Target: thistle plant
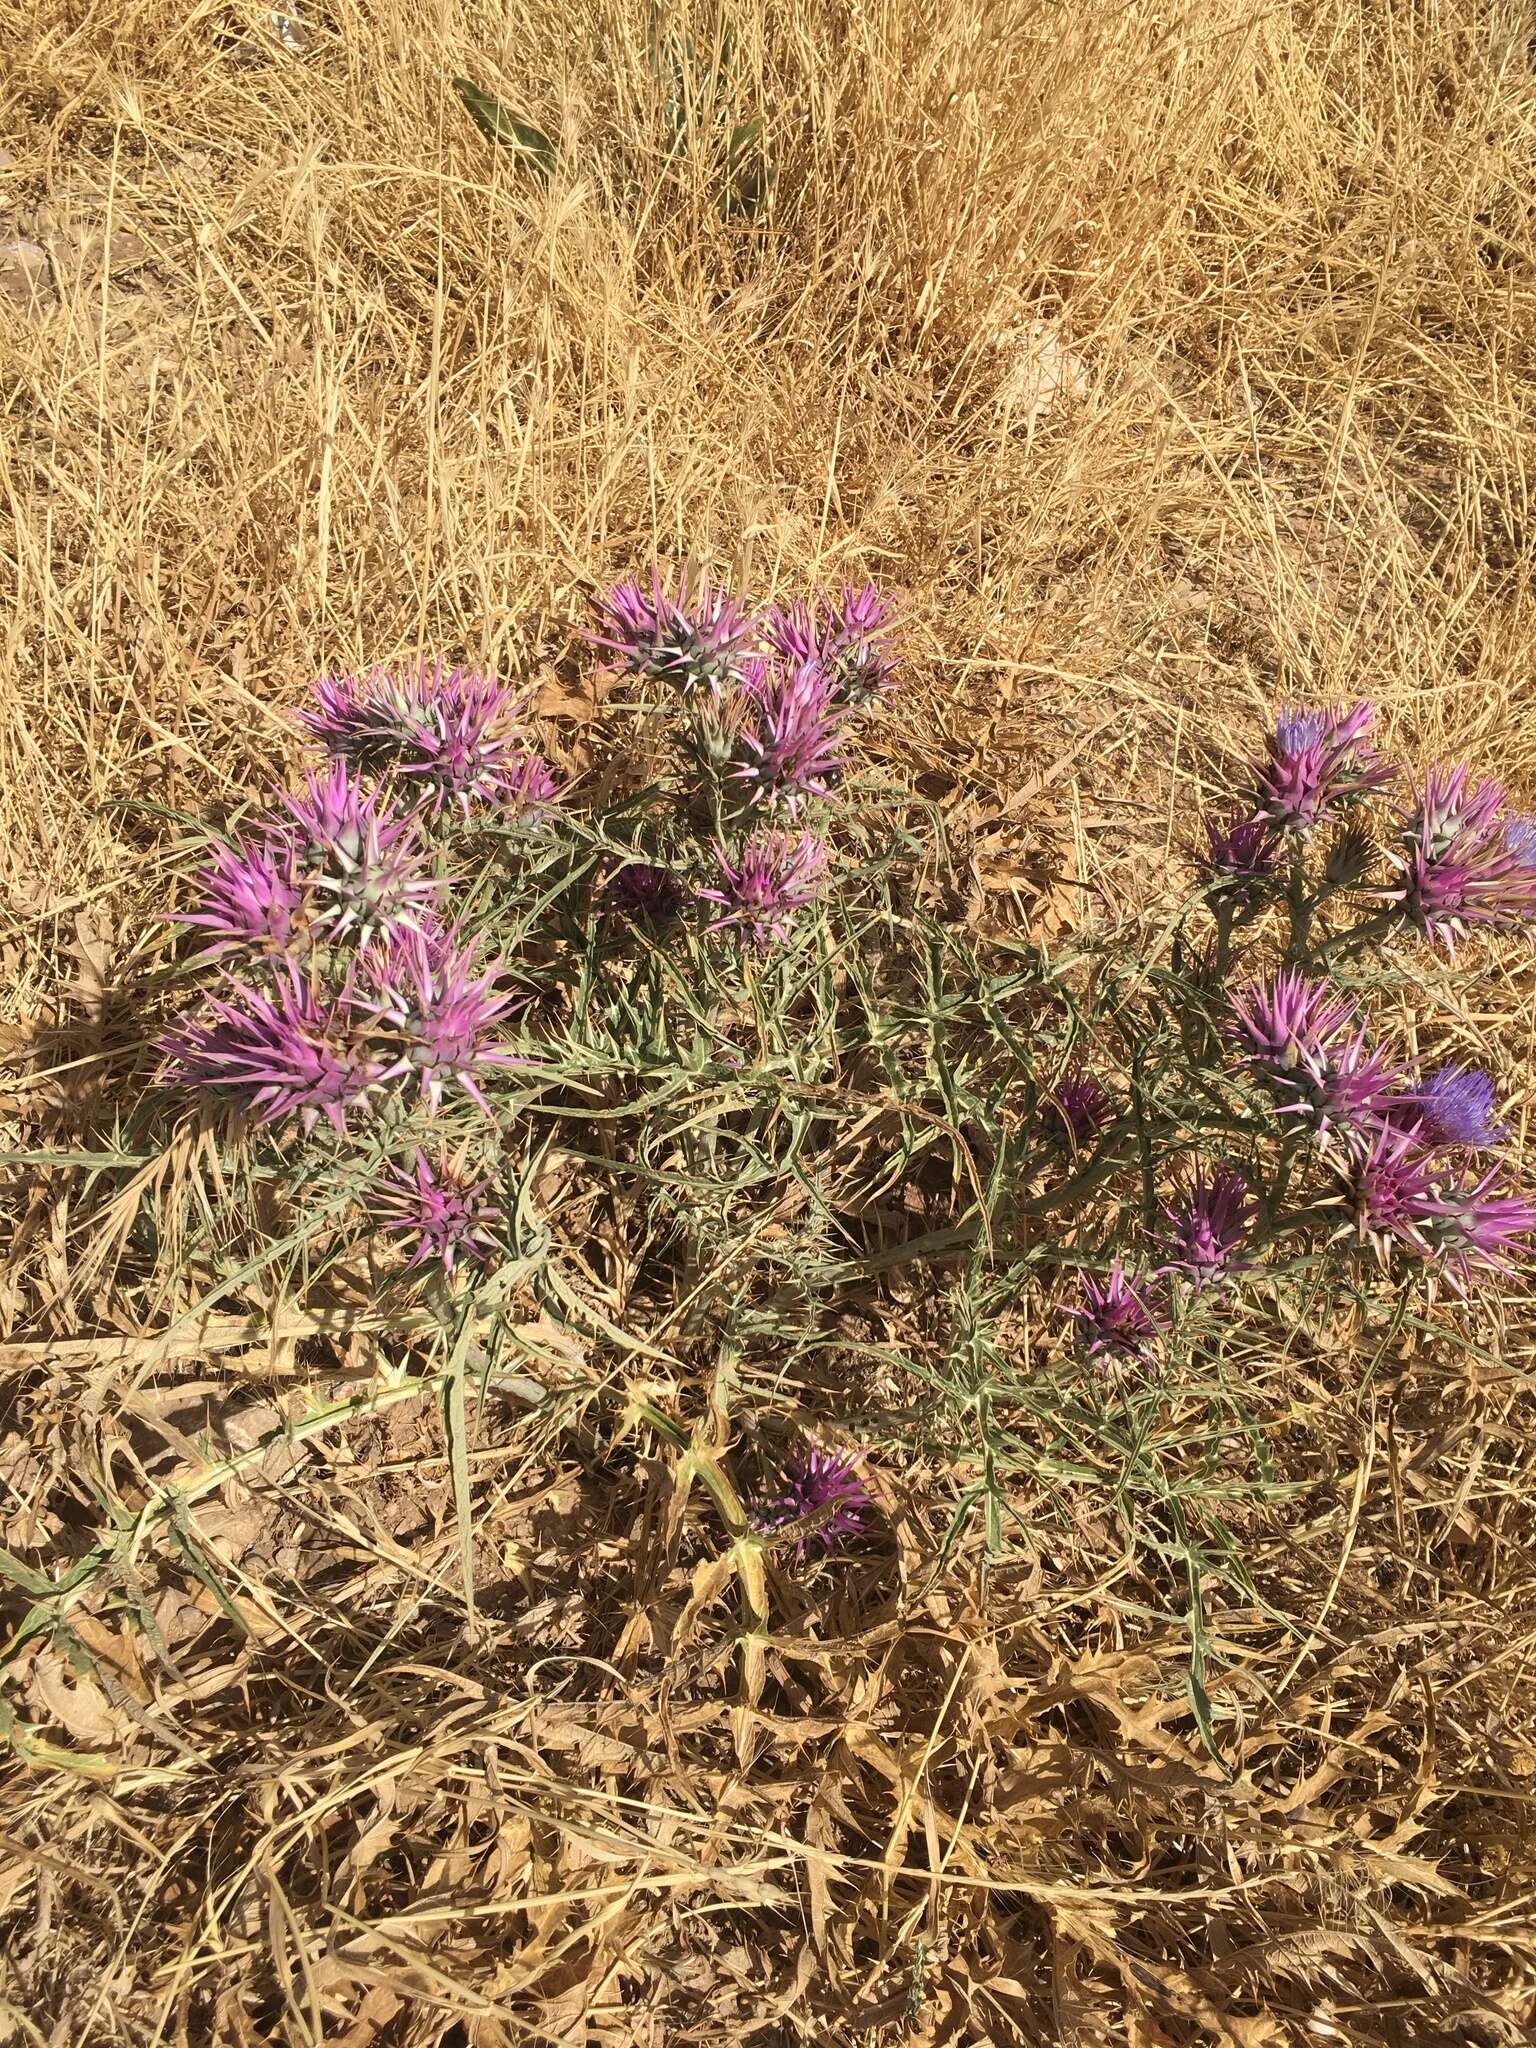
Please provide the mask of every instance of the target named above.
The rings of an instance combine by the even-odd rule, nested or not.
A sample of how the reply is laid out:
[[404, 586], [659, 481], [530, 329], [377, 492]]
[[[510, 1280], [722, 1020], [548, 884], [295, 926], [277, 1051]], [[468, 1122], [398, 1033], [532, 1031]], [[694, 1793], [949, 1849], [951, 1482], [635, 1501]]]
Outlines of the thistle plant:
[[1536, 868], [1523, 850], [1525, 844], [1519, 821], [1501, 818], [1505, 794], [1496, 782], [1475, 782], [1464, 767], [1431, 771], [1386, 853], [1399, 879], [1382, 894], [1423, 935], [1451, 947], [1473, 927], [1507, 928], [1536, 917]]
[[703, 693], [718, 703], [741, 676], [744, 658], [757, 633], [751, 611], [721, 585], [712, 585], [707, 575], [684, 575], [676, 599], [666, 593], [659, 570], [652, 569], [648, 589], [632, 579], [622, 580], [594, 601], [595, 624], [586, 636], [616, 670], [655, 680], [687, 699]]
[[1129, 1364], [1144, 1365], [1150, 1357], [1161, 1327], [1147, 1282], [1127, 1278], [1121, 1256], [1117, 1253], [1104, 1280], [1085, 1270], [1079, 1274], [1080, 1301], [1065, 1306], [1061, 1313], [1076, 1325], [1077, 1340], [1084, 1356], [1102, 1371]]
[[[890, 603], [866, 585], [755, 606], [717, 580], [652, 572], [608, 589], [586, 634], [646, 735], [644, 779], [597, 803], [560, 787], [526, 715], [527, 689], [431, 660], [320, 680], [298, 724], [324, 758], [204, 855], [181, 910], [189, 1004], [162, 1041], [164, 1082], [243, 1115], [242, 1134], [284, 1219], [323, 1210], [303, 1255], [402, 1289], [450, 1328], [517, 1273], [601, 1354], [619, 1327], [593, 1291], [592, 1243], [614, 1246], [616, 1286], [658, 1317], [638, 1355], [748, 1356], [758, 1377], [816, 1361], [839, 1438], [890, 1452], [908, 1429], [981, 1466], [956, 1513], [982, 1502], [991, 1546], [1006, 1519], [1006, 1472], [1117, 1471], [1115, 1501], [1163, 1528], [1172, 1487], [1186, 1518], [1194, 1408], [1229, 1412], [1228, 1369], [1331, 1299], [1369, 1319], [1448, 1296], [1472, 1314], [1533, 1249], [1536, 1206], [1508, 1155], [1512, 1118], [1482, 1067], [1408, 1055], [1375, 992], [1401, 985], [1397, 961], [1536, 918], [1536, 830], [1494, 784], [1453, 768], [1412, 783], [1372, 748], [1373, 708], [1287, 709], [1211, 809], [1172, 959], [1143, 953], [1135, 927], [1053, 954], [970, 936], [928, 886], [940, 839], [920, 801], [872, 782], [864, 747], [898, 677]], [[796, 1527], [794, 1557], [881, 1533], [856, 1454], [806, 1444], [747, 1511], [762, 1535]], [[878, 1376], [855, 1371], [861, 1315], [910, 1332], [928, 1306], [971, 1347], [950, 1381], [883, 1343]], [[593, 1385], [619, 1384], [632, 1354], [609, 1354]]]
[[738, 720], [728, 775], [746, 806], [795, 819], [809, 800], [832, 797], [844, 773], [842, 718], [831, 673], [813, 660], [797, 665], [754, 659], [740, 682]]
[[1244, 1267], [1243, 1250], [1251, 1234], [1253, 1203], [1244, 1177], [1229, 1166], [1220, 1163], [1208, 1176], [1203, 1163], [1197, 1162], [1188, 1182], [1163, 1212], [1167, 1228], [1164, 1242], [1165, 1270], [1179, 1276], [1197, 1290], [1230, 1279]]
[[1066, 1070], [1045, 1099], [1042, 1120], [1045, 1130], [1065, 1140], [1076, 1150], [1087, 1146], [1112, 1119], [1115, 1110], [1111, 1098], [1096, 1078], [1081, 1067], [1074, 1065]]
[[1292, 706], [1281, 712], [1252, 771], [1253, 820], [1276, 830], [1307, 830], [1338, 819], [1353, 806], [1390, 785], [1396, 773], [1364, 744], [1375, 719], [1374, 707], [1363, 701], [1341, 711], [1310, 710]]

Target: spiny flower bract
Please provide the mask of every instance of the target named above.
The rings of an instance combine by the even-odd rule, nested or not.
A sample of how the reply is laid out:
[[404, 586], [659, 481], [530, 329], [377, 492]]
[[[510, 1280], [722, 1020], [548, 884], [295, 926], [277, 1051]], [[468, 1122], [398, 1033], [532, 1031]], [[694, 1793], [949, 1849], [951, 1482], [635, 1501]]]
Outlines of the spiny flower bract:
[[1514, 1271], [1525, 1241], [1536, 1231], [1536, 1200], [1514, 1188], [1501, 1168], [1491, 1168], [1474, 1181], [1455, 1180], [1443, 1149], [1426, 1140], [1422, 1128], [1378, 1127], [1369, 1146], [1351, 1164], [1345, 1179], [1345, 1200], [1356, 1233], [1373, 1244], [1384, 1261], [1394, 1241], [1432, 1264], [1456, 1292], [1464, 1294], [1479, 1275], [1506, 1275]]
[[378, 668], [361, 675], [322, 676], [312, 688], [313, 704], [297, 714], [300, 724], [336, 758], [374, 775], [394, 771], [434, 817], [450, 802], [467, 816], [477, 808], [518, 810], [543, 807], [556, 797], [555, 781], [542, 757], [527, 748], [520, 724], [523, 701], [512, 688], [486, 675], [437, 660], [394, 670]]
[[425, 872], [414, 819], [398, 817], [379, 793], [368, 789], [348, 762], [334, 759], [320, 774], [309, 776], [304, 793], [283, 797], [292, 867], [304, 883], [314, 923], [332, 939], [353, 938], [360, 943], [418, 926], [440, 893], [440, 884]]
[[493, 1227], [504, 1220], [504, 1211], [488, 1198], [494, 1184], [490, 1177], [471, 1178], [461, 1166], [442, 1157], [435, 1163], [419, 1150], [410, 1168], [389, 1167], [370, 1191], [370, 1198], [383, 1229], [414, 1235], [416, 1242], [407, 1264], [407, 1271], [435, 1259], [450, 1274], [459, 1259], [481, 1265], [497, 1248]]
[[1281, 843], [1267, 821], [1254, 819], [1239, 810], [1224, 818], [1208, 817], [1204, 824], [1208, 843], [1199, 863], [1202, 875], [1213, 884], [1211, 894], [1213, 901], [1244, 901], [1261, 893], [1261, 886], [1275, 876]]
[[1298, 970], [1281, 969], [1270, 980], [1253, 983], [1233, 996], [1229, 1029], [1245, 1066], [1267, 1086], [1279, 1112], [1311, 1124], [1322, 1141], [1340, 1133], [1352, 1141], [1384, 1112], [1394, 1092], [1395, 1073], [1387, 1059], [1369, 1047], [1364, 1029], [1351, 1030], [1355, 1015], [1354, 1004], [1322, 983], [1310, 980]]
[[843, 774], [842, 719], [827, 672], [811, 661], [797, 666], [755, 660], [748, 665], [742, 680], [729, 775], [749, 805], [782, 810], [793, 818], [807, 799], [830, 796]]
[[1146, 1283], [1128, 1280], [1120, 1254], [1115, 1254], [1108, 1276], [1103, 1279], [1086, 1270], [1079, 1270], [1080, 1304], [1065, 1306], [1061, 1312], [1077, 1325], [1077, 1341], [1084, 1355], [1107, 1369], [1113, 1362], [1145, 1361], [1160, 1331], [1160, 1324], [1147, 1297]]
[[415, 1077], [431, 1110], [439, 1109], [446, 1087], [455, 1083], [486, 1113], [490, 1111], [477, 1077], [488, 1068], [516, 1063], [517, 1056], [494, 1041], [492, 1033], [514, 1003], [514, 995], [494, 989], [500, 963], [478, 966], [472, 946], [458, 944], [454, 933], [431, 927], [423, 931], [404, 931], [387, 945], [369, 949], [359, 960], [360, 1001], [386, 1035], [395, 1053], [382, 1078]]
[[719, 885], [699, 891], [702, 900], [721, 906], [723, 914], [710, 921], [709, 932], [732, 927], [761, 949], [773, 941], [786, 939], [795, 914], [820, 894], [828, 868], [825, 844], [809, 830], [794, 834], [765, 828], [750, 836], [735, 859], [719, 844], [713, 848], [720, 876]]
[[1527, 1192], [1515, 1188], [1497, 1167], [1472, 1182], [1455, 1183], [1442, 1188], [1428, 1232], [1434, 1258], [1455, 1291], [1465, 1294], [1476, 1277], [1511, 1275], [1532, 1250], [1528, 1241], [1536, 1231], [1536, 1203]]
[[687, 898], [682, 882], [672, 870], [648, 862], [634, 861], [616, 867], [608, 873], [600, 888], [599, 903], [604, 914], [632, 924], [658, 926], [668, 923], [680, 913]]
[[595, 627], [585, 637], [611, 657], [611, 666], [663, 682], [686, 698], [703, 691], [718, 702], [740, 672], [741, 661], [757, 630], [751, 613], [722, 585], [712, 585], [707, 574], [683, 577], [677, 599], [666, 593], [659, 570], [652, 568], [649, 591], [632, 579], [624, 579], [594, 601]]
[[1289, 707], [1281, 711], [1266, 742], [1264, 756], [1253, 765], [1254, 818], [1277, 830], [1308, 829], [1335, 819], [1356, 802], [1390, 784], [1396, 772], [1362, 744], [1375, 719], [1374, 706], [1362, 700], [1345, 710], [1331, 711]]
[[1048, 1131], [1069, 1141], [1075, 1149], [1083, 1149], [1112, 1120], [1114, 1103], [1096, 1078], [1079, 1065], [1073, 1065], [1064, 1072], [1046, 1099], [1043, 1108], [1043, 1121]]
[[208, 997], [206, 1018], [186, 1020], [161, 1041], [164, 1078], [234, 1101], [268, 1123], [296, 1113], [307, 1131], [323, 1116], [339, 1134], [344, 1130], [348, 1111], [363, 1104], [386, 1078], [383, 1059], [344, 993], [330, 998], [317, 992], [291, 962], [281, 964], [268, 990], [230, 981], [227, 994]]
[[1176, 1201], [1164, 1208], [1166, 1266], [1181, 1273], [1198, 1290], [1232, 1273], [1239, 1262], [1239, 1254], [1249, 1238], [1252, 1205], [1246, 1181], [1234, 1169], [1220, 1164], [1207, 1180], [1203, 1164], [1197, 1164], [1188, 1183]]
[[1523, 849], [1523, 843], [1498, 816], [1503, 800], [1502, 787], [1491, 781], [1474, 781], [1465, 768], [1431, 769], [1388, 856], [1399, 872], [1399, 882], [1381, 893], [1426, 937], [1451, 947], [1472, 928], [1510, 926], [1536, 917], [1536, 866]]
[[826, 674], [835, 701], [860, 708], [896, 686], [896, 660], [891, 634], [895, 610], [873, 585], [845, 583], [837, 599], [821, 599], [814, 607], [802, 598], [771, 608], [764, 617], [764, 637], [772, 651], [791, 668], [814, 664]]
[[173, 920], [199, 931], [212, 955], [240, 949], [277, 958], [287, 958], [303, 948], [305, 889], [296, 869], [291, 838], [280, 832], [269, 832], [258, 838], [216, 845], [194, 879], [195, 908], [173, 914]]

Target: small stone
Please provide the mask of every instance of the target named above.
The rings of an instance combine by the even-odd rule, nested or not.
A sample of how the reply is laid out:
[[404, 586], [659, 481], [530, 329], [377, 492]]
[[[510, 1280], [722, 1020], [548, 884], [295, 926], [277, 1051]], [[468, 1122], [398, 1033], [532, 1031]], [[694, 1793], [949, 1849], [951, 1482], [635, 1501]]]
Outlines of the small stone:
[[34, 311], [44, 305], [51, 296], [51, 275], [48, 254], [40, 244], [18, 237], [0, 242], [0, 292], [21, 311]]
[[115, 229], [109, 240], [99, 231], [89, 233], [81, 239], [80, 258], [83, 273], [98, 274], [105, 258], [105, 267], [110, 275], [120, 275], [141, 268], [152, 260], [152, 253], [140, 236], [131, 230]]
[[1091, 388], [1091, 376], [1085, 360], [1066, 344], [1054, 323], [1032, 318], [994, 336], [994, 344], [1009, 362], [998, 389], [998, 408], [1029, 427], [1064, 401], [1082, 400]]

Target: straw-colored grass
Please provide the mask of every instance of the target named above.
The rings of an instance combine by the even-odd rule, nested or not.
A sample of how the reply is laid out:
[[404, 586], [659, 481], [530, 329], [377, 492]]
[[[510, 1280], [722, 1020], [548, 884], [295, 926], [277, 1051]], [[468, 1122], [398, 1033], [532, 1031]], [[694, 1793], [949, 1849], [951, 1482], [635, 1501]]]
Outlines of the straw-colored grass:
[[[762, 115], [772, 205], [722, 220], [707, 149], [670, 158], [643, 1], [295, 0], [296, 51], [255, 1], [0, 0], [0, 1026], [16, 1056], [0, 1105], [7, 1143], [100, 1142], [145, 1030], [131, 990], [185, 814], [230, 808], [267, 784], [291, 752], [284, 713], [316, 670], [432, 648], [531, 676], [568, 770], [614, 743], [572, 643], [593, 580], [690, 553], [766, 587], [867, 574], [904, 592], [914, 676], [884, 737], [890, 765], [942, 806], [973, 873], [975, 915], [1024, 917], [1043, 939], [1161, 896], [1219, 757], [1278, 697], [1375, 696], [1399, 752], [1465, 754], [1536, 805], [1535, 590], [1527, 469], [1536, 415], [1536, 46], [1523, 0], [755, 0], [690, 15], [697, 52], [735, 38], [722, 122]], [[939, 2043], [1516, 2044], [1536, 2021], [1536, 1622], [1531, 1299], [1512, 1292], [1482, 1350], [1334, 1345], [1291, 1373], [1276, 1461], [1302, 1490], [1244, 1532], [1253, 1600], [1217, 1607], [1208, 1673], [1222, 1762], [1203, 1749], [1182, 1688], [1190, 1641], [1088, 1513], [993, 1569], [969, 1541], [937, 1563], [951, 1480], [937, 1469], [888, 1474], [889, 1549], [808, 1583], [765, 1647], [773, 1710], [737, 1692], [732, 1620], [679, 1548], [674, 1467], [639, 1421], [624, 1441], [528, 1429], [515, 1384], [487, 1392], [471, 1460], [478, 1615], [466, 1612], [447, 1459], [420, 1408], [380, 1397], [369, 1331], [224, 1319], [200, 1348], [144, 1336], [150, 1304], [117, 1284], [113, 1217], [76, 1228], [65, 1178], [11, 1179], [0, 1544], [57, 1581], [116, 1501], [146, 1519], [57, 1639], [32, 1639], [0, 1710], [17, 1743], [0, 1813], [0, 2042], [64, 2044]], [[1524, 1139], [1536, 1029], [1528, 956], [1431, 989], [1452, 1037], [1493, 1061]], [[478, 132], [449, 86], [466, 75], [559, 140], [548, 188]], [[312, 1381], [348, 1410], [258, 1456], [250, 1448]], [[176, 1527], [153, 1506], [171, 1473], [202, 1477]], [[156, 1170], [185, 1182], [208, 1168], [188, 1144]]]

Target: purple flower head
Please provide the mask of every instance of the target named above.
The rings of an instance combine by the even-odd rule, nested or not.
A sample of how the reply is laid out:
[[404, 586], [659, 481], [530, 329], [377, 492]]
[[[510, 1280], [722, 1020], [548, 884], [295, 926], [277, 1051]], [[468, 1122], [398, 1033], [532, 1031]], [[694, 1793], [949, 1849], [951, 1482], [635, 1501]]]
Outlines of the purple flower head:
[[629, 862], [614, 869], [603, 882], [600, 901], [603, 913], [629, 923], [656, 926], [668, 923], [679, 914], [685, 901], [685, 891], [677, 876], [669, 869], [644, 862]]
[[1362, 1242], [1371, 1241], [1384, 1263], [1393, 1240], [1404, 1245], [1420, 1256], [1428, 1256], [1432, 1247], [1425, 1228], [1432, 1221], [1446, 1167], [1445, 1158], [1425, 1143], [1421, 1130], [1380, 1124], [1350, 1163], [1344, 1179], [1352, 1228]]
[[1397, 885], [1382, 892], [1425, 936], [1451, 946], [1473, 926], [1507, 926], [1536, 917], [1536, 864], [1522, 850], [1524, 842], [1497, 818], [1504, 792], [1493, 781], [1472, 782], [1466, 769], [1431, 770], [1397, 843], [1388, 853], [1400, 876]]
[[839, 598], [827, 606], [825, 617], [826, 640], [825, 657], [845, 701], [857, 706], [870, 703], [897, 685], [897, 665], [892, 636], [894, 608], [873, 585], [844, 584]]
[[1251, 1203], [1245, 1179], [1227, 1165], [1218, 1166], [1208, 1182], [1202, 1165], [1197, 1163], [1190, 1182], [1176, 1202], [1163, 1210], [1169, 1228], [1166, 1239], [1167, 1269], [1183, 1274], [1197, 1290], [1234, 1272], [1243, 1262], [1239, 1256], [1250, 1234]]
[[1119, 1254], [1114, 1257], [1109, 1275], [1102, 1281], [1087, 1270], [1080, 1270], [1081, 1304], [1062, 1308], [1062, 1313], [1078, 1325], [1078, 1342], [1085, 1356], [1106, 1370], [1115, 1362], [1144, 1361], [1161, 1329], [1144, 1291], [1145, 1283], [1136, 1284], [1126, 1278]]
[[763, 616], [762, 629], [764, 639], [772, 654], [789, 667], [799, 667], [820, 663], [826, 651], [826, 637], [823, 621], [805, 598], [794, 598], [787, 603], [770, 606]]
[[216, 846], [197, 878], [197, 908], [174, 914], [174, 920], [202, 932], [211, 954], [247, 949], [272, 958], [286, 958], [304, 947], [304, 888], [296, 872], [292, 846], [284, 835], [268, 833], [264, 838]]
[[1365, 1030], [1351, 1031], [1355, 1006], [1322, 983], [1310, 981], [1298, 971], [1282, 969], [1268, 982], [1255, 982], [1233, 997], [1230, 1029], [1243, 1063], [1266, 1085], [1280, 1114], [1297, 1115], [1314, 1126], [1318, 1138], [1325, 1142], [1337, 1132], [1352, 1142], [1386, 1111], [1394, 1090], [1394, 1073], [1385, 1059], [1368, 1047]]
[[740, 672], [742, 652], [756, 630], [750, 614], [722, 584], [712, 587], [708, 575], [700, 574], [694, 584], [685, 571], [677, 600], [665, 593], [659, 570], [652, 568], [649, 592], [634, 580], [623, 580], [594, 602], [596, 628], [584, 637], [613, 656], [612, 667], [667, 683], [686, 698], [705, 691], [717, 702]]
[[715, 918], [706, 929], [712, 932], [731, 927], [764, 951], [772, 940], [785, 941], [795, 913], [819, 895], [828, 869], [825, 844], [812, 832], [789, 833], [762, 829], [748, 839], [735, 862], [718, 843], [714, 850], [721, 877], [719, 886], [699, 891], [701, 899], [722, 906], [724, 914]]
[[459, 1258], [479, 1265], [497, 1248], [492, 1226], [504, 1221], [504, 1211], [486, 1198], [493, 1185], [491, 1178], [469, 1179], [458, 1166], [441, 1157], [436, 1166], [419, 1150], [410, 1171], [391, 1166], [371, 1193], [385, 1229], [414, 1233], [418, 1240], [407, 1264], [407, 1271], [434, 1259], [450, 1274]]
[[1502, 1143], [1509, 1135], [1507, 1128], [1497, 1124], [1494, 1117], [1495, 1087], [1492, 1078], [1482, 1069], [1449, 1065], [1430, 1075], [1419, 1088], [1392, 1105], [1391, 1122], [1406, 1129], [1418, 1124], [1424, 1137], [1436, 1144], [1462, 1146], [1471, 1149], [1491, 1149]]
[[209, 997], [207, 1021], [187, 1021], [161, 1041], [165, 1079], [229, 1098], [268, 1123], [296, 1113], [307, 1132], [322, 1114], [337, 1132], [343, 1132], [348, 1109], [361, 1104], [384, 1081], [383, 1063], [359, 1026], [346, 995], [325, 1002], [289, 963], [278, 968], [271, 993], [231, 981], [229, 997]]
[[380, 797], [364, 788], [359, 776], [344, 760], [333, 760], [321, 774], [309, 776], [305, 794], [283, 796], [293, 866], [306, 887], [315, 924], [334, 939], [354, 938], [361, 943], [405, 929], [415, 929], [431, 912], [441, 886], [424, 872], [413, 819], [398, 817]]
[[769, 809], [781, 808], [793, 819], [806, 799], [829, 796], [841, 779], [844, 763], [840, 748], [844, 714], [837, 702], [829, 673], [813, 662], [796, 667], [753, 660], [746, 665], [739, 700], [740, 720], [735, 732], [730, 776], [741, 784], [746, 802]]
[[845, 584], [837, 600], [820, 600], [814, 610], [803, 599], [770, 609], [764, 620], [764, 635], [771, 649], [791, 669], [814, 664], [826, 673], [836, 702], [861, 708], [896, 686], [897, 666], [892, 640], [893, 608], [874, 586]]
[[1253, 819], [1237, 810], [1224, 822], [1212, 816], [1205, 821], [1208, 847], [1199, 863], [1202, 875], [1216, 885], [1211, 892], [1214, 899], [1241, 900], [1257, 894], [1260, 885], [1275, 874], [1281, 844], [1267, 821]]
[[494, 991], [499, 962], [477, 970], [472, 947], [458, 947], [453, 934], [430, 926], [424, 931], [403, 931], [386, 946], [370, 948], [360, 957], [362, 1007], [398, 1042], [394, 1058], [381, 1078], [417, 1075], [424, 1099], [435, 1113], [448, 1083], [457, 1083], [482, 1110], [490, 1112], [476, 1076], [489, 1067], [517, 1064], [517, 1056], [491, 1040], [494, 1028], [515, 1002], [513, 995]]
[[1513, 1189], [1497, 1167], [1470, 1183], [1452, 1182], [1444, 1153], [1425, 1143], [1422, 1130], [1380, 1126], [1369, 1149], [1355, 1161], [1345, 1187], [1354, 1225], [1361, 1238], [1370, 1240], [1384, 1260], [1395, 1241], [1443, 1271], [1453, 1289], [1463, 1294], [1477, 1275], [1514, 1272], [1522, 1248], [1518, 1242], [1536, 1232], [1536, 1202]]
[[849, 1538], [865, 1533], [872, 1503], [869, 1491], [857, 1468], [864, 1453], [830, 1451], [811, 1445], [792, 1453], [781, 1475], [782, 1492], [758, 1499], [753, 1505], [749, 1517], [758, 1531], [771, 1532], [813, 1515], [825, 1513], [825, 1519], [797, 1539], [794, 1554], [801, 1561], [809, 1544], [818, 1543], [829, 1552]]
[[1528, 1194], [1515, 1190], [1495, 1167], [1473, 1183], [1444, 1187], [1428, 1232], [1434, 1256], [1455, 1292], [1465, 1294], [1473, 1280], [1482, 1275], [1507, 1275], [1515, 1271], [1521, 1259], [1531, 1256], [1531, 1244], [1521, 1242], [1536, 1234], [1536, 1203]]
[[1065, 1071], [1044, 1105], [1043, 1120], [1048, 1130], [1071, 1143], [1075, 1151], [1085, 1148], [1112, 1118], [1114, 1111], [1112, 1100], [1097, 1080], [1082, 1067], [1075, 1065]]
[[395, 671], [376, 669], [363, 676], [327, 676], [313, 686], [314, 705], [298, 714], [300, 724], [336, 758], [374, 775], [394, 770], [415, 789], [434, 818], [451, 801], [467, 816], [476, 807], [527, 809], [552, 801], [556, 786], [544, 761], [524, 748], [519, 725], [523, 703], [509, 686], [470, 670], [446, 666], [441, 660]]
[[1290, 707], [1281, 711], [1262, 758], [1252, 769], [1256, 801], [1253, 816], [1277, 830], [1312, 827], [1330, 821], [1355, 802], [1389, 785], [1396, 771], [1362, 744], [1376, 716], [1372, 704], [1362, 701], [1343, 711], [1321, 711]]

